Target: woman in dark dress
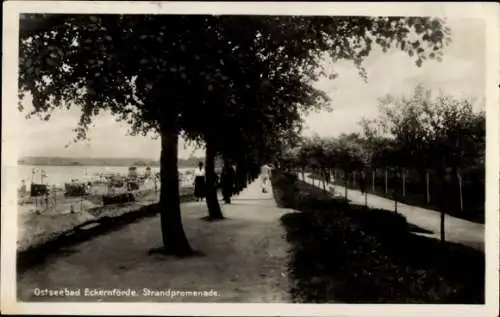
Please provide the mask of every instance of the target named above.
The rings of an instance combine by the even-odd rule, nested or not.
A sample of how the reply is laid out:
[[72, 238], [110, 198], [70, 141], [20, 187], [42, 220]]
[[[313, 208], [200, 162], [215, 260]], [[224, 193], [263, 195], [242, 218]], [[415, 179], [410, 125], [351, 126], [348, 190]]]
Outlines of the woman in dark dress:
[[194, 194], [196, 198], [197, 201], [202, 201], [205, 196], [205, 173], [204, 166], [202, 162], [198, 163], [198, 167], [195, 171], [194, 176], [195, 176], [194, 181]]
[[226, 204], [230, 204], [231, 202], [231, 196], [232, 196], [234, 192], [235, 182], [235, 178], [236, 174], [234, 168], [229, 164], [225, 164], [222, 171], [221, 180], [223, 198]]
[[232, 192], [232, 195], [238, 195], [240, 191], [240, 182], [239, 167], [240, 166], [236, 165], [232, 167], [235, 172], [234, 179], [234, 184]]

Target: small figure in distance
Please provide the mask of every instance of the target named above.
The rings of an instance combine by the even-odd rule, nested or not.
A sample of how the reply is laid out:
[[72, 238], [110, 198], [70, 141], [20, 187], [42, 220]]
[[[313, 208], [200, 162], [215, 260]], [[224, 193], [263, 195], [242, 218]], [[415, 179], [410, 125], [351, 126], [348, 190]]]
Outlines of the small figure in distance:
[[225, 163], [223, 168], [221, 177], [222, 191], [224, 201], [227, 205], [231, 203], [231, 197], [233, 194], [235, 185], [235, 181], [236, 173], [233, 167], [230, 163]]
[[270, 177], [270, 173], [271, 169], [268, 164], [264, 164], [261, 168], [261, 183], [262, 193], [267, 193], [268, 191], [268, 185]]
[[195, 170], [194, 175], [195, 176], [194, 181], [194, 194], [196, 198], [196, 201], [202, 201], [205, 196], [205, 188], [206, 184], [205, 179], [205, 173], [203, 161], [198, 163], [198, 168]]

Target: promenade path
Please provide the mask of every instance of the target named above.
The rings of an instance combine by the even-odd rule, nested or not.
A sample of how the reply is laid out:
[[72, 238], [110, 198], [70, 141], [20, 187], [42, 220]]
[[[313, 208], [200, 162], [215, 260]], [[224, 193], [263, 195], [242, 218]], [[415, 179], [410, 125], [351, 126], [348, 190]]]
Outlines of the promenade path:
[[[289, 247], [284, 237], [284, 231], [279, 220], [282, 215], [292, 211], [278, 208], [271, 193], [261, 193], [259, 181], [254, 181], [229, 205], [221, 204], [226, 220], [213, 222], [201, 220], [207, 213], [205, 202], [190, 202], [181, 204], [184, 227], [192, 248], [203, 255], [183, 259], [170, 256], [148, 255], [148, 250], [161, 245], [160, 216], [144, 219], [112, 232], [73, 246], [52, 256], [43, 264], [31, 268], [18, 276], [18, 298], [23, 301], [67, 301], [90, 302], [100, 301], [137, 302], [283, 302], [290, 302], [287, 269]], [[79, 289], [83, 293], [85, 288], [110, 290], [114, 288], [135, 290], [138, 294], [133, 297], [113, 297], [109, 296], [91, 297], [38, 297], [33, 294], [35, 288], [46, 289]], [[145, 295], [144, 288], [155, 291], [162, 290], [195, 291], [212, 290], [217, 292], [218, 296], [205, 297], [181, 296], [177, 297]]]
[[[480, 224], [454, 217], [449, 215], [445, 215], [445, 240], [457, 243], [471, 247], [478, 250], [484, 251], [485, 229], [484, 224]], [[398, 213], [404, 215], [409, 223], [433, 232], [431, 234], [418, 234], [430, 237], [440, 239], [440, 213], [436, 211], [405, 204], [398, 202], [397, 207]], [[392, 200], [368, 193], [367, 201], [368, 207], [393, 211], [396, 203]], [[365, 195], [357, 190], [348, 189], [347, 193], [350, 204], [365, 206]], [[330, 186], [334, 187], [334, 195], [345, 197], [345, 187], [331, 184]], [[313, 184], [312, 179], [310, 175], [306, 175], [306, 183]], [[319, 181], [315, 181], [315, 185], [319, 185]]]

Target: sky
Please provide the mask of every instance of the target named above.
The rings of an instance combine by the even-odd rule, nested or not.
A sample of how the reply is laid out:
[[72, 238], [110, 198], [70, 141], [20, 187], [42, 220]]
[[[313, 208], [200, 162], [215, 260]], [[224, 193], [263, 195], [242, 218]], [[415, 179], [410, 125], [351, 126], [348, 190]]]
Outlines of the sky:
[[[364, 65], [368, 75], [368, 81], [364, 82], [351, 62], [343, 61], [331, 65], [338, 74], [335, 80], [321, 80], [316, 83], [316, 87], [327, 91], [332, 101], [330, 105], [332, 111], [321, 111], [308, 114], [304, 119], [304, 135], [336, 136], [342, 133], [360, 132], [359, 121], [364, 117], [370, 118], [377, 115], [377, 100], [387, 94], [398, 95], [409, 93], [418, 84], [456, 96], [485, 98], [485, 69], [486, 65], [485, 48], [485, 26], [482, 20], [465, 19], [449, 20], [447, 24], [452, 30], [452, 43], [445, 49], [443, 61], [426, 61], [420, 69], [415, 66], [415, 61], [402, 52], [394, 49], [384, 53], [377, 49], [365, 60]], [[90, 140], [72, 144], [74, 134], [72, 130], [77, 124], [79, 117], [78, 109], [56, 111], [48, 123], [32, 117], [29, 121], [19, 116], [18, 132], [20, 156], [104, 157], [137, 157], [158, 159], [160, 154], [160, 141], [145, 137], [127, 135], [127, 125], [115, 122], [112, 116], [106, 113], [100, 114], [95, 120], [95, 125], [88, 133]], [[203, 156], [203, 151], [194, 149], [181, 140], [179, 146], [179, 157]]]

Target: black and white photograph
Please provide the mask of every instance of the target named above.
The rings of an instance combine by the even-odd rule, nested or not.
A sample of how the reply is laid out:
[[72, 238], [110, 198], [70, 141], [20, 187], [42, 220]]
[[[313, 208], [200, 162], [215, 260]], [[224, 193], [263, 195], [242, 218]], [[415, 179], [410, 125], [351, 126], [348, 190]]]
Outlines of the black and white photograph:
[[9, 1], [4, 4], [2, 171], [2, 312], [13, 313], [58, 314], [62, 313], [117, 314], [299, 316], [363, 316], [408, 315], [499, 316], [499, 207], [500, 203], [499, 52], [499, 10], [495, 3], [233, 3], [54, 1]]

